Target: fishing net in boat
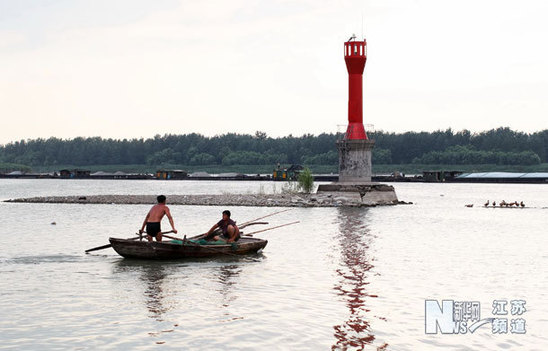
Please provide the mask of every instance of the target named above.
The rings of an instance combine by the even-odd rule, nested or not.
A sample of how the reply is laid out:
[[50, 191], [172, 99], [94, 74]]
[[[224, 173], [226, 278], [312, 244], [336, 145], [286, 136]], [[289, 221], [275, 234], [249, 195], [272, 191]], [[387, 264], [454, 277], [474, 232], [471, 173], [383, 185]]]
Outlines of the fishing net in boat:
[[[198, 240], [188, 240], [188, 242], [199, 245], [225, 245], [227, 244], [226, 241], [222, 240], [212, 241], [208, 241], [204, 239], [200, 239]], [[179, 240], [171, 240], [170, 243], [181, 244], [182, 246], [183, 242], [184, 241]]]

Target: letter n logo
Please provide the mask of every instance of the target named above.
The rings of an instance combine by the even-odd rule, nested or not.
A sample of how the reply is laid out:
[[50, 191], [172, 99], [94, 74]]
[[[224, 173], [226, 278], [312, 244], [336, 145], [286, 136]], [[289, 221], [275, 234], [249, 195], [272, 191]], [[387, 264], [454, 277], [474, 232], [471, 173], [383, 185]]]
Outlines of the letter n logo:
[[442, 305], [441, 308], [437, 300], [425, 300], [425, 334], [437, 334], [438, 328], [442, 334], [453, 334], [454, 332], [455, 323], [453, 320], [453, 312], [454, 300], [442, 300]]

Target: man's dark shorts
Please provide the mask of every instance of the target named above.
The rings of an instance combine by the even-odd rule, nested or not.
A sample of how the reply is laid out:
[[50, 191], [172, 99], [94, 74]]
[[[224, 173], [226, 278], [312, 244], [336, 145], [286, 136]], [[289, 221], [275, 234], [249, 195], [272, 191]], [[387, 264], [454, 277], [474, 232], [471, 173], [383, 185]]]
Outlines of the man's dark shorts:
[[159, 232], [160, 234], [161, 230], [160, 222], [147, 222], [146, 227], [147, 236], [148, 235], [154, 237], [156, 237]]

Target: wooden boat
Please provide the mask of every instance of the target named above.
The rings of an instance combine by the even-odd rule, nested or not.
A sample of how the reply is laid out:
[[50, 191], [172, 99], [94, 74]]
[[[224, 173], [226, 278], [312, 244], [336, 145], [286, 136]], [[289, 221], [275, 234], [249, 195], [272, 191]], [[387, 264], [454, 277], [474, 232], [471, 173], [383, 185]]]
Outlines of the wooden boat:
[[201, 245], [188, 241], [183, 242], [179, 241], [174, 242], [166, 241], [159, 242], [155, 241], [151, 242], [127, 239], [109, 238], [110, 243], [115, 251], [120, 255], [127, 258], [132, 258], [162, 260], [221, 256], [235, 256], [255, 253], [266, 246], [268, 241], [263, 239], [247, 237], [243, 237], [235, 243], [234, 248], [232, 244], [214, 245]]

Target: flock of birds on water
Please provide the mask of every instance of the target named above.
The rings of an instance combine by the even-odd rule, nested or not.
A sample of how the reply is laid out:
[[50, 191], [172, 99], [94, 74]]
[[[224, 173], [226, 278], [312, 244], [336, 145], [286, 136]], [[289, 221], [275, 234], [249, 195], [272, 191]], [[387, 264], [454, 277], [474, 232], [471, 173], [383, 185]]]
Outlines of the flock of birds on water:
[[[503, 200], [499, 202], [499, 207], [504, 207], [508, 208], [509, 207], [524, 208], [525, 206], [524, 202], [522, 201], [518, 203], [518, 201], [511, 202], [507, 202]], [[492, 201], [492, 206], [490, 206], [491, 204], [490, 200], [488, 200], [484, 205], [484, 207], [493, 207], [497, 207], [497, 205], [496, 201]], [[464, 206], [467, 207], [473, 207], [473, 204], [468, 204]]]

